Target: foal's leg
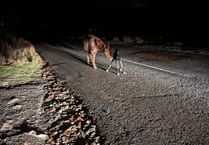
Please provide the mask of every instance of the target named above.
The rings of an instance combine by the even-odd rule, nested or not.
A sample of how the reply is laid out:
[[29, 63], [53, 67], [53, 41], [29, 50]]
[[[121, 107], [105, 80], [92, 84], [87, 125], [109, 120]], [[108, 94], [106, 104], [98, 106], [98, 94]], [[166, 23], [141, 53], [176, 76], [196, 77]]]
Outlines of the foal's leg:
[[108, 72], [112, 66], [112, 64], [114, 60], [115, 59], [113, 59], [110, 64], [108, 68], [107, 70], [106, 68], [106, 72]]
[[120, 72], [124, 72], [123, 71], [122, 68], [123, 70], [123, 65], [121, 60], [119, 60], [120, 66]]
[[121, 60], [119, 61], [120, 63], [120, 72], [123, 72], [123, 74], [126, 74], [125, 70], [124, 72], [123, 69], [123, 64]]
[[116, 60], [117, 73], [118, 76], [119, 74], [119, 69], [120, 61], [118, 60]]

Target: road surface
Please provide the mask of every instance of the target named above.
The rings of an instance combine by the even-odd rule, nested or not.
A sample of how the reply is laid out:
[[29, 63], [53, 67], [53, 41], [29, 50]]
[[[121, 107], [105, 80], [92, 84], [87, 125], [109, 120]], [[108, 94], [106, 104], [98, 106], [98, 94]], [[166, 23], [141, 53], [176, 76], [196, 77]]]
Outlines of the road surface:
[[209, 144], [209, 87], [209, 54], [195, 51], [182, 51], [178, 49], [171, 49], [167, 50], [167, 47], [150, 45], [132, 46], [111, 46], [111, 52], [117, 47], [121, 52], [124, 68], [127, 73], [126, 75], [122, 74], [118, 76], [116, 74], [115, 66], [108, 72], [105, 71], [110, 63], [101, 52], [97, 54], [96, 61], [98, 69], [94, 70], [91, 65], [87, 65], [85, 54], [80, 43], [76, 43], [71, 41], [52, 43], [42, 43], [36, 44], [36, 48], [42, 57], [49, 62], [50, 67], [61, 80], [66, 80], [69, 86], [83, 97], [85, 105], [88, 107], [90, 115], [93, 117], [97, 124], [103, 137], [105, 145], [192, 145]]

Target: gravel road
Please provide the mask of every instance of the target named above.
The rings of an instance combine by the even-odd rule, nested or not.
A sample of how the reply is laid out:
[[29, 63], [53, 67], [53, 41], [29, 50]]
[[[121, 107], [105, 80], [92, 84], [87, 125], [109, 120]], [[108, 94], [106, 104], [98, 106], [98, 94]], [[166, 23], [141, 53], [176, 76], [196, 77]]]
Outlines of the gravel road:
[[[87, 65], [85, 55], [82, 49], [81, 43], [68, 41], [49, 44], [51, 43], [40, 43], [35, 45], [35, 47], [42, 57], [49, 63], [49, 67], [53, 74], [46, 70], [45, 79], [38, 78], [31, 82], [11, 88], [0, 88], [0, 99], [1, 103], [0, 118], [0, 143], [9, 145], [30, 144], [36, 145], [45, 144], [65, 144], [69, 141], [77, 140], [74, 144], [134, 145], [209, 145], [209, 87], [209, 54], [207, 49], [201, 51], [197, 49], [162, 46], [147, 45], [135, 46], [111, 46], [111, 52], [117, 47], [121, 52], [124, 68], [127, 74], [116, 75], [115, 63], [109, 73], [105, 71], [110, 63], [102, 53], [98, 53], [96, 60], [98, 69], [94, 70], [91, 65]], [[66, 134], [71, 133], [70, 139]], [[65, 119], [71, 116], [70, 120]], [[57, 77], [61, 81], [56, 81]], [[76, 94], [69, 93], [76, 92]]]
[[121, 52], [123, 60], [124, 69], [128, 74], [115, 75], [115, 67], [109, 72], [104, 71], [110, 63], [101, 52], [97, 55], [96, 60], [98, 69], [94, 70], [91, 66], [87, 65], [85, 55], [80, 44], [72, 43], [68, 43], [44, 44], [37, 44], [36, 47], [42, 57], [49, 62], [51, 68], [60, 79], [65, 80], [72, 89], [80, 94], [99, 128], [105, 141], [105, 145], [192, 145], [209, 144], [209, 102], [208, 98], [209, 94], [209, 77], [208, 73], [209, 69], [209, 64], [208, 53], [187, 50], [183, 51], [171, 48], [167, 52], [167, 47], [146, 45], [138, 47], [132, 46], [127, 47], [121, 46], [112, 46], [112, 50], [117, 47]]

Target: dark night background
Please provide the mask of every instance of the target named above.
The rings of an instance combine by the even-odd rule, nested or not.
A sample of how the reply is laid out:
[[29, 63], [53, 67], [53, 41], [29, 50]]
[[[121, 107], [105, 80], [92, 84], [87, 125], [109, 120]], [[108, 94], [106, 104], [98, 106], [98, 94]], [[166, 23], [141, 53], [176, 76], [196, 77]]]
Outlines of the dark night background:
[[14, 1], [1, 2], [1, 29], [8, 24], [7, 31], [15, 32], [30, 38], [36, 39], [44, 37], [55, 37], [59, 35], [77, 36], [89, 33], [90, 31], [102, 36], [115, 36], [119, 35], [142, 36], [156, 36], [160, 35], [169, 40], [183, 41], [191, 45], [201, 45], [208, 46], [208, 14], [208, 5], [206, 1], [174, 0], [73, 0], [67, 1], [56, 0], [52, 1]]

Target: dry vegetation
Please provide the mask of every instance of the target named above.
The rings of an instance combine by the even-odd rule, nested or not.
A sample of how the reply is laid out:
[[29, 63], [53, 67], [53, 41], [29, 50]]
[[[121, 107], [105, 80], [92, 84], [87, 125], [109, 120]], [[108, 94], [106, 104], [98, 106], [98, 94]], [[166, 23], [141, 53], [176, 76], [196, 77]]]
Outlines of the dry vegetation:
[[39, 55], [37, 53], [32, 43], [21, 37], [18, 37], [9, 35], [5, 35], [5, 36], [0, 38], [0, 85], [4, 84], [8, 84], [16, 82], [24, 81], [24, 82], [29, 79], [38, 68], [40, 65], [41, 59]]
[[15, 64], [23, 64], [34, 61], [33, 60], [33, 56], [35, 52], [35, 50], [32, 44], [28, 41], [20, 37], [10, 36], [12, 35], [6, 35], [5, 37], [1, 38], [0, 39], [0, 64], [4, 65]]

